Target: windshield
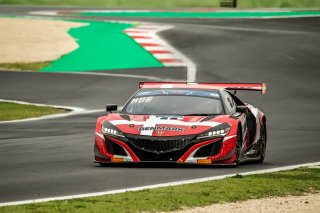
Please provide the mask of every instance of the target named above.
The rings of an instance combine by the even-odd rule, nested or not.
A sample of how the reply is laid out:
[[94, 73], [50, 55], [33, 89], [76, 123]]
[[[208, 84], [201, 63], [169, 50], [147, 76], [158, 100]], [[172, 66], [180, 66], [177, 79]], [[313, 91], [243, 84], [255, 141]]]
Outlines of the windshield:
[[223, 113], [219, 92], [217, 91], [183, 90], [181, 89], [166, 89], [162, 90], [142, 90], [137, 93], [128, 103], [123, 110], [124, 113], [132, 114], [155, 115], [214, 115]]

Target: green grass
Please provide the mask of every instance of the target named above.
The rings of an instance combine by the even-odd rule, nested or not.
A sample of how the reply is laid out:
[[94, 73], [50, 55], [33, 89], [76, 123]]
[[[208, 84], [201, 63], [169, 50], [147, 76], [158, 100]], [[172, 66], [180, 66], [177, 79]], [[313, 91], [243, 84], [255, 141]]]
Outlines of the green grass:
[[[79, 6], [94, 7], [117, 8], [130, 8], [153, 9], [168, 9], [183, 8], [206, 7], [211, 8], [220, 6], [220, 0], [89, 0], [24, 0], [0, 0], [0, 4], [25, 5], [37, 5], [42, 6], [46, 5], [51, 6]], [[238, 7], [241, 8], [320, 8], [320, 0], [238, 0]]]
[[301, 168], [294, 170], [274, 173], [246, 176], [237, 175], [236, 177], [221, 180], [163, 188], [103, 196], [61, 201], [55, 201], [35, 204], [5, 207], [0, 207], [0, 212], [6, 213], [13, 212], [19, 213], [20, 212], [143, 212], [169, 211], [178, 210], [187, 207], [192, 207], [209, 205], [214, 203], [242, 201], [254, 198], [260, 198], [274, 196], [301, 195], [305, 193], [310, 193], [319, 192], [320, 188], [320, 169]]
[[223, 19], [236, 18], [254, 18], [277, 17], [301, 17], [316, 16], [320, 16], [320, 10], [301, 10], [299, 11], [253, 11], [255, 12], [249, 11], [228, 11], [206, 12], [182, 12], [168, 11], [134, 12], [136, 13], [122, 11], [112, 12], [83, 12], [75, 13], [75, 15], [85, 16], [102, 17], [124, 17], [131, 18], [129, 17], [150, 18], [181, 18], [179, 19], [188, 18], [205, 18], [203, 19], [212, 18], [218, 19], [223, 18]]
[[320, 8], [320, 1], [318, 0], [238, 0], [238, 8]]
[[150, 8], [163, 9], [180, 8], [203, 7], [217, 7], [219, 4], [219, 0], [0, 0], [0, 4], [5, 4], [28, 5], [39, 5], [62, 6], [80, 6], [95, 7], [118, 8]]
[[61, 57], [46, 67], [41, 69], [42, 72], [83, 72], [103, 70], [130, 69], [135, 68], [163, 67], [164, 66], [153, 56], [130, 37], [123, 32], [125, 29], [133, 27], [133, 24], [125, 23], [116, 23], [96, 21], [86, 21], [78, 20], [82, 23], [87, 23], [89, 25], [71, 29], [67, 32], [76, 40], [79, 47], [75, 50]]
[[0, 121], [5, 121], [23, 119], [27, 118], [36, 117], [53, 114], [62, 113], [66, 111], [62, 109], [51, 108], [53, 107], [38, 106], [22, 104], [19, 104], [7, 102], [0, 102]]
[[9, 70], [28, 71], [38, 71], [44, 67], [48, 66], [51, 62], [35, 62], [33, 63], [0, 63], [0, 70]]

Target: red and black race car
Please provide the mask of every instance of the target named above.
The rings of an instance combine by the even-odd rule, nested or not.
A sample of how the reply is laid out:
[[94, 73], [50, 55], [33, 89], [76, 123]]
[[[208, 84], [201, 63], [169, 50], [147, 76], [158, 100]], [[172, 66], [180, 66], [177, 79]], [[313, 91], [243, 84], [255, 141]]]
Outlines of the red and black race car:
[[107, 163], [144, 162], [168, 162], [202, 164], [237, 165], [245, 161], [254, 161], [262, 163], [265, 157], [267, 137], [266, 124], [266, 117], [259, 109], [238, 99], [231, 91], [235, 90], [252, 90], [261, 91], [264, 95], [267, 85], [258, 83], [197, 83], [175, 82], [140, 82], [140, 88], [129, 100], [120, 113], [112, 112], [117, 110], [117, 105], [107, 105], [106, 109], [108, 114], [98, 118], [96, 125], [95, 140], [94, 146], [95, 162], [103, 165]]

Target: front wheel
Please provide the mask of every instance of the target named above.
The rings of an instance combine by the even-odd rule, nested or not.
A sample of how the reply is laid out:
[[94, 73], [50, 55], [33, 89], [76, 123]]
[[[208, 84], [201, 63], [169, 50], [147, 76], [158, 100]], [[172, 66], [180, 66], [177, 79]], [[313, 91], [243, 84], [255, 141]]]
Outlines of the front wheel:
[[263, 162], [265, 158], [266, 149], [267, 137], [266, 126], [264, 122], [261, 127], [261, 130], [259, 146], [260, 157], [259, 160], [256, 161], [259, 163], [263, 163]]

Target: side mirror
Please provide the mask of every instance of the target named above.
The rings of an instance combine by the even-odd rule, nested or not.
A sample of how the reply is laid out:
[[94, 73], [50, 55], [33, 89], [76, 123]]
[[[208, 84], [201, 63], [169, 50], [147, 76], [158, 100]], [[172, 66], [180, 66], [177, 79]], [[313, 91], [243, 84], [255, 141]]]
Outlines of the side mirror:
[[242, 105], [240, 106], [236, 106], [236, 112], [245, 113], [246, 113], [248, 109], [246, 108], [248, 107]]
[[106, 111], [109, 112], [116, 111], [117, 109], [117, 105], [115, 104], [107, 104], [106, 107]]

